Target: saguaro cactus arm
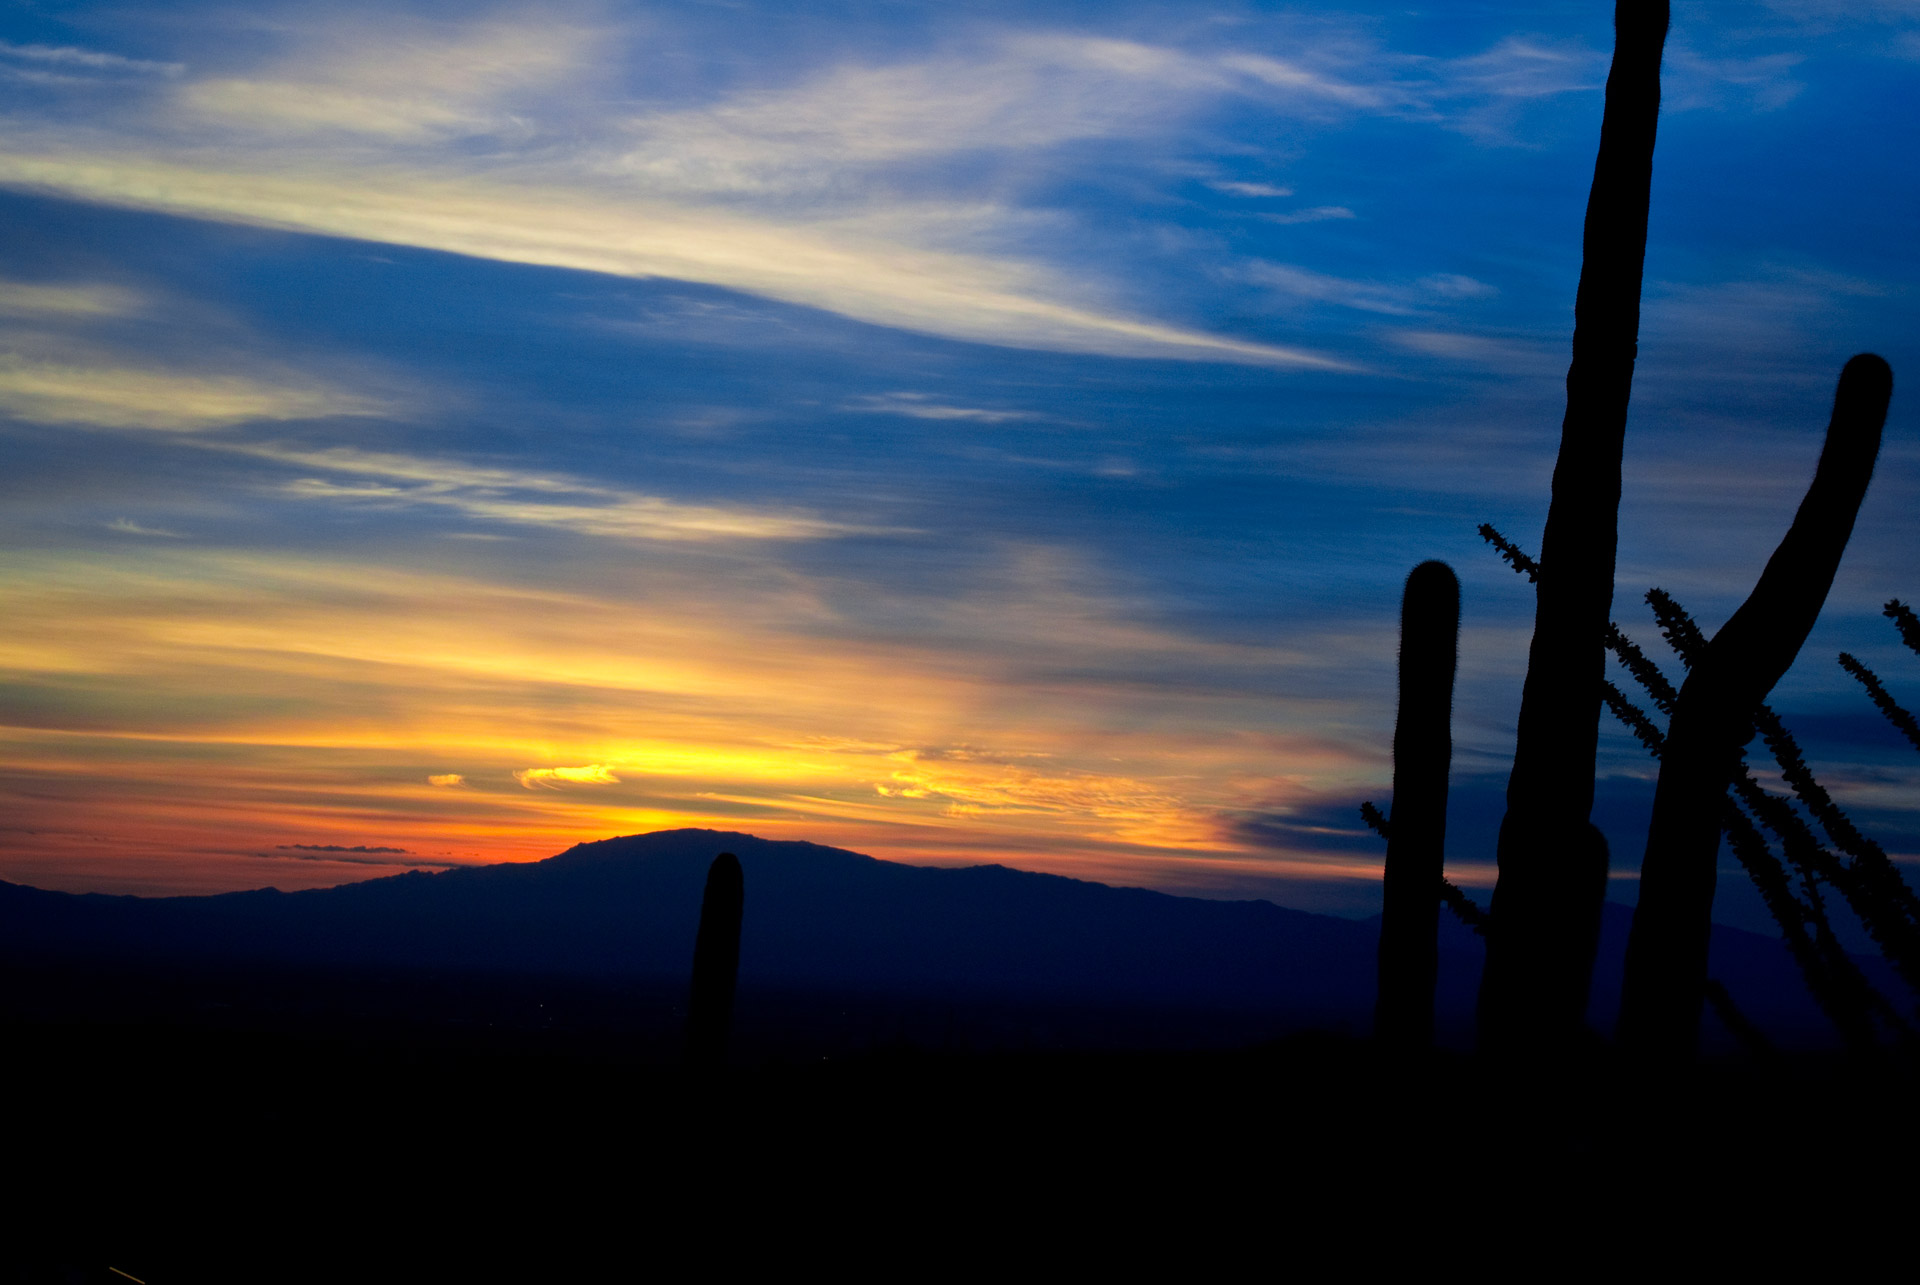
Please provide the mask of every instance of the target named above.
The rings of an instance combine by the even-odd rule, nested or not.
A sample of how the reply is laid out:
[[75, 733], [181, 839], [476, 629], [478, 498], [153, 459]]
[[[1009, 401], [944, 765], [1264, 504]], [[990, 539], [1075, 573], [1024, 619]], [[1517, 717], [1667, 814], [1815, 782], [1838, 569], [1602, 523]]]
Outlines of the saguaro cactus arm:
[[1697, 1043], [1724, 797], [1737, 772], [1741, 748], [1753, 736], [1753, 714], [1793, 662], [1825, 601], [1873, 470], [1891, 391], [1891, 371], [1880, 357], [1863, 354], [1850, 359], [1842, 373], [1824, 448], [1811, 485], [1791, 526], [1745, 603], [1718, 633], [1689, 672], [1673, 714], [1661, 767], [1626, 963], [1619, 1034], [1622, 1042], [1652, 1056], [1689, 1056]]
[[1637, 344], [1653, 156], [1660, 95], [1659, 69], [1670, 14], [1666, 0], [1616, 0], [1616, 51], [1607, 83], [1600, 144], [1588, 203], [1562, 434], [1541, 550], [1538, 603], [1498, 854], [1500, 875], [1491, 909], [1493, 924], [1481, 997], [1482, 1039], [1492, 1045], [1553, 1043], [1570, 1035], [1583, 1016], [1592, 963], [1585, 932], [1568, 933], [1569, 919], [1597, 921], [1605, 883], [1605, 844], [1589, 825], [1605, 659], [1603, 640], [1611, 605], [1624, 432]]
[[1451, 752], [1450, 718], [1457, 657], [1460, 585], [1447, 564], [1430, 560], [1415, 567], [1407, 579], [1403, 595], [1392, 809], [1384, 881], [1375, 1031], [1380, 1039], [1409, 1048], [1431, 1045], [1438, 960], [1437, 935], [1441, 895], [1448, 778]]

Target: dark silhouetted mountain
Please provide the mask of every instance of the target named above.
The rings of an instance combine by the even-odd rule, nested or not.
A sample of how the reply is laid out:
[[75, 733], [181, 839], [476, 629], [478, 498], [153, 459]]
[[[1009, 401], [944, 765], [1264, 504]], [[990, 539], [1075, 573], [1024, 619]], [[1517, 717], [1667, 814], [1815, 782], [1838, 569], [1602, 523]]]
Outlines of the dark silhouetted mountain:
[[[64, 894], [0, 883], [0, 938], [7, 954], [141, 967], [425, 970], [653, 984], [660, 995], [685, 990], [707, 870], [719, 850], [738, 854], [747, 888], [738, 982], [745, 1021], [765, 1020], [769, 996], [879, 996], [899, 1012], [945, 1005], [963, 1043], [977, 1038], [987, 1008], [1182, 1013], [1187, 1019], [1147, 1036], [1140, 1022], [1119, 1020], [1062, 1037], [1068, 1043], [1242, 1042], [1308, 1027], [1366, 1031], [1374, 996], [1378, 920], [1356, 921], [1283, 908], [1266, 901], [1206, 901], [988, 865], [960, 868], [913, 867], [824, 846], [704, 830], [679, 830], [583, 844], [542, 862], [403, 874], [320, 890], [164, 898]], [[1723, 928], [1714, 941], [1716, 974], [1762, 1027], [1819, 1039], [1819, 1020], [1779, 942]], [[1449, 918], [1443, 928], [1439, 1016], [1443, 1039], [1461, 1044], [1470, 1021], [1483, 946]], [[1617, 959], [1623, 950], [1627, 910], [1610, 906], [1601, 954]], [[1596, 994], [1596, 1025], [1609, 1026], [1618, 994]], [[922, 1021], [901, 1023], [894, 1036], [926, 1037]], [[1029, 1021], [1012, 1040], [1048, 1039]]]

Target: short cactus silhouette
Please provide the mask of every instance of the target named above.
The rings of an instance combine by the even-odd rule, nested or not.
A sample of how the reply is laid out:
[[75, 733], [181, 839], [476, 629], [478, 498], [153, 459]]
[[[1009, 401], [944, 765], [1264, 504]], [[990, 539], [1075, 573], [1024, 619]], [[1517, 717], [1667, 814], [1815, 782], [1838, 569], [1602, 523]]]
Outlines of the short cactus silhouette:
[[1447, 785], [1451, 753], [1450, 717], [1456, 666], [1459, 613], [1459, 581], [1445, 562], [1427, 561], [1414, 568], [1407, 580], [1403, 595], [1392, 809], [1385, 869], [1375, 1032], [1383, 1041], [1408, 1048], [1431, 1045], [1438, 959], [1437, 924], [1442, 888]]
[[1691, 1055], [1696, 1042], [1706, 979], [1706, 956], [1718, 850], [1728, 787], [1737, 775], [1741, 749], [1754, 733], [1754, 718], [1767, 694], [1790, 667], [1824, 603], [1872, 473], [1891, 392], [1891, 371], [1878, 356], [1863, 354], [1850, 359], [1842, 373], [1826, 441], [1811, 485], [1794, 521], [1748, 598], [1693, 664], [1674, 708], [1663, 755], [1626, 964], [1619, 1035], [1622, 1042], [1653, 1056]]
[[737, 978], [745, 880], [736, 855], [724, 851], [713, 860], [707, 875], [695, 945], [686, 1032], [685, 1061], [692, 1069], [710, 1071], [725, 1065]]

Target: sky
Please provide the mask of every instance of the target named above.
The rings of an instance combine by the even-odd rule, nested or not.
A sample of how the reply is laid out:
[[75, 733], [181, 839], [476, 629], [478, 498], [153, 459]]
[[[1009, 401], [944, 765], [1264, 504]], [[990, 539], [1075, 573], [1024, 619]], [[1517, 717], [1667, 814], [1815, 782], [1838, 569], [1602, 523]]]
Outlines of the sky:
[[[1487, 890], [1531, 623], [1531, 591], [1477, 537], [1483, 521], [1537, 551], [1560, 421], [1581, 228], [1611, 44], [1610, 4], [1378, 6], [1231, 4], [114, 4], [11, 1], [0, 20], [0, 878], [52, 888], [157, 894], [322, 886], [414, 868], [543, 858], [580, 841], [687, 825], [813, 840], [898, 860], [1014, 867], [1357, 915], [1377, 910], [1381, 849], [1356, 807], [1389, 803], [1398, 595], [1415, 562], [1444, 558], [1464, 584], [1448, 871], [1469, 890]], [[1834, 660], [1852, 650], [1914, 706], [1920, 675], [1879, 606], [1920, 595], [1920, 434], [1915, 412], [1920, 2], [1675, 4], [1655, 172], [1639, 367], [1628, 434], [1614, 617], [1677, 676], [1640, 595], [1659, 584], [1715, 629], [1741, 601], [1805, 491], [1841, 363], [1866, 349], [1892, 362], [1897, 386], [1878, 472], [1821, 622], [1774, 700], [1835, 795], [1902, 860], [1920, 862], [1920, 762]], [[1615, 898], [1631, 901], [1656, 766], [1622, 729], [1604, 728], [1597, 819], [1612, 843]], [[1722, 882], [1721, 917], [1759, 927], [1765, 916], [1737, 874]]]

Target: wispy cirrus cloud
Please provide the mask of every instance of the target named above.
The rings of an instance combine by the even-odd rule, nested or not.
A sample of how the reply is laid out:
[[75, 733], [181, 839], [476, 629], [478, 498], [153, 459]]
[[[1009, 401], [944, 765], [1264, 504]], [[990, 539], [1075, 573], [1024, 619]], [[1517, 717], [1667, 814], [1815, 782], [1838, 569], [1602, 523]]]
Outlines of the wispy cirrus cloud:
[[162, 528], [152, 527], [124, 518], [118, 518], [108, 524], [108, 529], [117, 533], [150, 538], [178, 539], [183, 538], [180, 533]]
[[879, 528], [819, 518], [810, 514], [741, 504], [700, 504], [596, 484], [560, 474], [482, 466], [454, 460], [346, 448], [304, 449], [285, 445], [235, 442], [214, 448], [299, 469], [321, 471], [334, 477], [299, 476], [281, 485], [284, 494], [302, 500], [441, 508], [480, 522], [559, 528], [602, 537], [656, 540], [804, 540], [873, 532]]
[[1264, 212], [1255, 216], [1278, 225], [1289, 225], [1337, 220], [1348, 220], [1357, 217], [1352, 210], [1341, 206], [1320, 206], [1285, 212]]
[[1513, 376], [1544, 378], [1563, 368], [1566, 363], [1564, 345], [1544, 342], [1523, 336], [1482, 334], [1464, 331], [1408, 329], [1391, 332], [1389, 341], [1412, 352], [1449, 362], [1481, 367]]
[[150, 301], [139, 292], [117, 285], [93, 282], [30, 282], [0, 279], [0, 317], [41, 321], [82, 321], [138, 315], [149, 310]]
[[1259, 199], [1279, 199], [1294, 196], [1294, 188], [1264, 183], [1237, 181], [1211, 180], [1206, 185], [1212, 189], [1234, 196]]
[[848, 408], [859, 412], [898, 415], [917, 419], [959, 421], [995, 424], [1038, 417], [1037, 412], [954, 405], [937, 401], [927, 394], [911, 392], [896, 392], [866, 396], [849, 403]]
[[54, 139], [42, 137], [46, 152], [0, 154], [0, 183], [193, 216], [418, 246], [491, 259], [638, 277], [665, 277], [712, 283], [884, 325], [994, 344], [1126, 356], [1156, 356], [1333, 370], [1351, 369], [1351, 363], [1304, 348], [1250, 341], [1149, 321], [1072, 299], [1087, 292], [1053, 271], [1015, 260], [873, 241], [852, 232], [595, 191], [584, 183], [567, 192], [564, 183], [356, 170], [349, 166], [274, 174], [153, 160], [132, 151], [86, 157], [60, 153]]
[[[1511, 40], [1476, 58], [1437, 62], [1390, 53], [1346, 34], [1287, 37], [1285, 50], [1160, 43], [1072, 31], [994, 30], [889, 61], [839, 59], [770, 88], [740, 89], [692, 106], [639, 106], [622, 82], [619, 54], [638, 38], [619, 23], [492, 17], [464, 22], [395, 17], [379, 24], [282, 22], [277, 54], [167, 85], [151, 103], [84, 121], [16, 116], [0, 158], [0, 183], [186, 215], [412, 245], [501, 260], [716, 284], [888, 326], [1007, 346], [1341, 370], [1357, 363], [1304, 345], [1257, 340], [1154, 319], [1115, 277], [1061, 257], [1073, 223], [1026, 196], [1060, 148], [1125, 140], [1156, 150], [1174, 147], [1179, 129], [1238, 101], [1306, 121], [1367, 113], [1444, 121], [1486, 101], [1542, 96], [1575, 83], [1573, 54]], [[1352, 218], [1351, 206], [1328, 202], [1266, 216], [1290, 224]], [[1220, 191], [1267, 195], [1282, 187], [1233, 179]]]
[[183, 63], [132, 58], [105, 51], [72, 46], [0, 41], [0, 74], [27, 79], [73, 80], [89, 77], [177, 77], [186, 70]]
[[365, 396], [319, 385], [280, 384], [244, 375], [192, 374], [108, 364], [83, 364], [38, 360], [15, 353], [0, 353], [0, 413], [36, 423], [188, 433], [256, 421], [279, 421], [383, 414], [382, 404]]
[[376, 34], [349, 24], [329, 25], [315, 15], [280, 29], [293, 51], [241, 75], [214, 75], [181, 85], [172, 103], [184, 120], [242, 135], [323, 140], [328, 136], [355, 136], [387, 143], [412, 144], [496, 134], [526, 138], [531, 122], [516, 106], [539, 107], [538, 99], [580, 74], [600, 33], [569, 21], [509, 22], [485, 17], [461, 24], [435, 23], [395, 14]]
[[1803, 53], [1785, 52], [1748, 56], [1708, 56], [1683, 40], [1670, 41], [1663, 63], [1662, 111], [1671, 112], [1722, 108], [1732, 101], [1742, 101], [1758, 111], [1774, 111], [1793, 101], [1806, 87], [1795, 72], [1806, 61]]
[[1596, 88], [1604, 82], [1608, 61], [1606, 52], [1577, 42], [1522, 36], [1506, 37], [1482, 53], [1438, 63], [1433, 97], [1441, 99], [1478, 99], [1489, 102], [1514, 99], [1537, 99]]
[[[0, 415], [38, 424], [193, 434], [257, 422], [382, 417], [395, 413], [393, 398], [358, 390], [260, 356], [241, 328], [201, 306], [111, 282], [82, 280], [0, 281]], [[123, 336], [109, 341], [115, 322], [152, 322], [163, 317], [172, 331], [195, 323], [202, 343], [162, 356]]]
[[1462, 274], [1435, 274], [1408, 281], [1368, 281], [1342, 277], [1291, 264], [1268, 261], [1250, 261], [1231, 270], [1231, 276], [1271, 290], [1280, 295], [1314, 303], [1327, 303], [1360, 311], [1402, 316], [1413, 315], [1454, 301], [1487, 297], [1498, 292], [1494, 287]]
[[1376, 109], [1406, 98], [1404, 91], [1347, 78], [1371, 70], [1346, 50], [1339, 59], [1289, 59], [1259, 54], [1198, 51], [1092, 35], [1014, 32], [925, 58], [882, 65], [842, 64], [782, 89], [754, 91], [715, 104], [633, 119], [626, 127], [634, 142], [607, 164], [667, 189], [752, 196], [803, 190], [828, 195], [853, 171], [968, 153], [1033, 153], [1085, 140], [1164, 136], [1221, 98], [1256, 97], [1303, 108]]

